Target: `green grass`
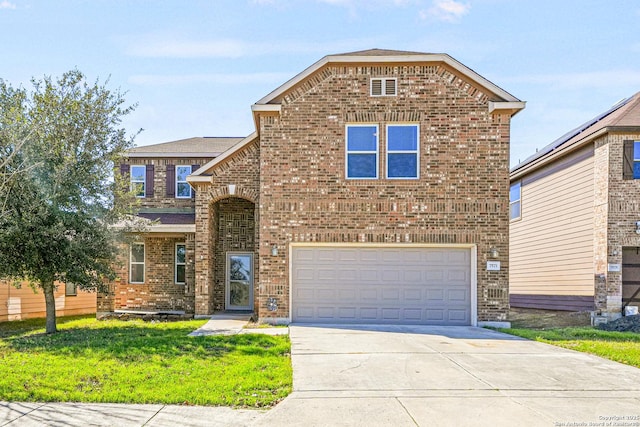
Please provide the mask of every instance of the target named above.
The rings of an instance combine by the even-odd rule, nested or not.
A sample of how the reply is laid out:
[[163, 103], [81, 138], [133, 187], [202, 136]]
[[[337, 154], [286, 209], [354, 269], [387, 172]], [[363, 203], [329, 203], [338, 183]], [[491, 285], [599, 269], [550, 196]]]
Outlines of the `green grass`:
[[187, 335], [203, 324], [205, 320], [197, 320], [162, 323], [147, 323], [140, 321], [98, 320], [86, 317], [58, 318], [58, 334], [44, 335], [44, 319], [0, 323], [0, 401], [53, 401], [184, 404], [260, 407], [273, 405], [288, 395], [292, 387], [292, 371], [289, 354], [290, 346], [288, 336], [270, 336], [257, 334], [192, 337]]
[[605, 331], [590, 327], [580, 327], [576, 328], [565, 328], [544, 330], [524, 329], [498, 329], [502, 332], [545, 343], [569, 349], [592, 354], [615, 361], [640, 368], [640, 334], [629, 332], [617, 332]]

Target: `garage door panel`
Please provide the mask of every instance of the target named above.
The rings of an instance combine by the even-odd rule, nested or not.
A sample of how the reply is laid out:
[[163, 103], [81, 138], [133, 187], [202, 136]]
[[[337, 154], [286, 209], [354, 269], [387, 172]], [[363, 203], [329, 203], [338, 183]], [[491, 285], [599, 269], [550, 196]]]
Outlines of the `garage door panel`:
[[470, 308], [471, 282], [470, 249], [447, 248], [377, 248], [305, 247], [294, 248], [292, 260], [292, 319], [297, 322], [354, 323], [395, 323], [444, 325], [448, 324], [467, 325], [471, 323]]

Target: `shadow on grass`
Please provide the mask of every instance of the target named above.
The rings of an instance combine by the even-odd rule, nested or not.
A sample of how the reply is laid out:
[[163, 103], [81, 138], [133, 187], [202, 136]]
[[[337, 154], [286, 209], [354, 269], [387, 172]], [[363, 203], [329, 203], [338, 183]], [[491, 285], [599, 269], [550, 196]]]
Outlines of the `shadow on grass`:
[[62, 320], [58, 322], [60, 331], [55, 334], [33, 333], [42, 328], [42, 322], [28, 321], [5, 328], [3, 324], [0, 330], [0, 338], [13, 350], [27, 353], [32, 352], [46, 352], [50, 354], [81, 356], [85, 354], [97, 354], [127, 362], [148, 358], [158, 355], [164, 357], [189, 356], [195, 358], [217, 358], [231, 352], [252, 356], [280, 355], [288, 352], [287, 348], [282, 348], [282, 340], [272, 336], [257, 334], [249, 334], [225, 336], [209, 336], [191, 337], [187, 336], [195, 329], [191, 322], [159, 323], [145, 323], [137, 321], [124, 322], [115, 320], [106, 322], [95, 321], [86, 326], [65, 327], [65, 324], [83, 318], [76, 318], [68, 321]]

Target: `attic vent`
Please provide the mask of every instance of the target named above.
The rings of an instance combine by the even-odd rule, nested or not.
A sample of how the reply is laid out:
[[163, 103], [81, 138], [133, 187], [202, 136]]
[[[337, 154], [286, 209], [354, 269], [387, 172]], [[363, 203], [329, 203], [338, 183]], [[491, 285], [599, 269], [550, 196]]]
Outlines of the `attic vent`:
[[371, 96], [395, 96], [397, 93], [396, 85], [397, 87], [397, 82], [395, 78], [371, 78]]

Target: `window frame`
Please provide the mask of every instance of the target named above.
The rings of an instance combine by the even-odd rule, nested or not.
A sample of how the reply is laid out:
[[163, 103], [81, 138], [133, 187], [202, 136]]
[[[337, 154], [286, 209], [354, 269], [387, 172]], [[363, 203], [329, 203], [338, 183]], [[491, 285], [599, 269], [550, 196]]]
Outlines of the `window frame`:
[[[146, 165], [130, 165], [130, 188], [132, 192], [135, 192], [135, 188], [134, 185], [140, 183], [142, 184], [141, 195], [135, 193], [135, 198], [145, 198], [146, 196], [147, 185], [146, 180]], [[134, 168], [143, 168], [142, 178], [143, 177], [142, 181], [136, 180], [134, 182], [134, 174], [133, 172]]]
[[[520, 220], [522, 217], [522, 181], [520, 180], [510, 184], [509, 191], [509, 220], [512, 221]], [[518, 198], [515, 200], [511, 200], [511, 191], [513, 186], [518, 185]], [[515, 217], [512, 214], [512, 206], [516, 204], [520, 205], [518, 211], [519, 215]]]
[[638, 156], [640, 156], [640, 141], [634, 140], [633, 141], [633, 146], [632, 165], [632, 178], [635, 180], [640, 179], [640, 174], [636, 175], [636, 163], [640, 163], [640, 157], [636, 157], [636, 147], [638, 147]]
[[[391, 180], [418, 180], [420, 177], [420, 128], [418, 123], [390, 123], [385, 126], [386, 159], [385, 170], [385, 178]], [[389, 127], [416, 127], [416, 150], [390, 150], [389, 145]], [[416, 169], [415, 177], [393, 177], [389, 176], [389, 158], [391, 154], [415, 154], [416, 158]]]
[[[186, 285], [186, 242], [178, 242], [175, 244], [174, 261], [174, 283], [178, 285]], [[178, 246], [184, 246], [185, 255], [184, 262], [180, 263], [178, 261]], [[184, 269], [184, 281], [182, 282], [178, 281], [178, 269], [181, 265]]]
[[[380, 143], [379, 133], [380, 127], [378, 123], [353, 123], [345, 125], [345, 179], [350, 180], [379, 180], [379, 165]], [[374, 127], [376, 139], [375, 146], [375, 151], [349, 150], [349, 142], [348, 138], [349, 134], [349, 127]], [[349, 154], [362, 154], [375, 155], [375, 176], [371, 177], [349, 177]]]
[[[370, 80], [370, 96], [374, 97], [397, 96], [398, 91], [397, 86], [397, 77], [372, 77]], [[377, 80], [381, 81], [381, 94], [375, 94], [373, 90], [374, 86], [373, 82]], [[387, 92], [387, 81], [394, 81], [394, 94], [388, 94]]]
[[[146, 247], [144, 242], [135, 242], [130, 244], [129, 259], [129, 284], [145, 284], [146, 268]], [[132, 273], [133, 273], [132, 265], [142, 265], [142, 281], [133, 281]], [[143, 262], [137, 261], [133, 261], [133, 246], [142, 246], [143, 258]]]
[[[193, 171], [192, 165], [175, 165], [175, 198], [184, 199], [188, 199], [192, 198], [192, 189], [185, 177], [185, 181], [180, 181], [179, 178], [180, 175], [179, 170], [181, 168], [189, 168], [189, 172], [187, 176], [191, 174]], [[185, 183], [189, 190], [188, 196], [180, 196], [178, 189], [181, 183]]]
[[[77, 285], [74, 283], [69, 282], [65, 282], [65, 297], [72, 296], [77, 296]], [[70, 291], [70, 286], [72, 289], [72, 291]]]

